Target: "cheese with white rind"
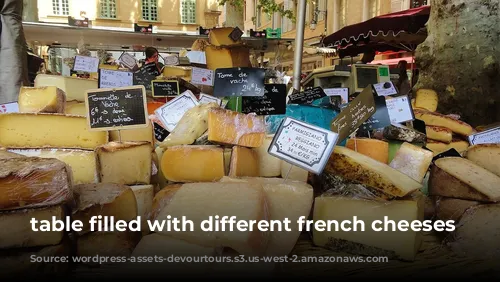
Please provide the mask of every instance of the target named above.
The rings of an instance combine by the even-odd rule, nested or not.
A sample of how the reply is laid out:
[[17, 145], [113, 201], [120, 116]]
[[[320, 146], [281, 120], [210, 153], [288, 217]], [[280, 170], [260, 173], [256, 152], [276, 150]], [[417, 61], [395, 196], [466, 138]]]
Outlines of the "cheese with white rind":
[[426, 143], [426, 136], [425, 134], [414, 129], [402, 125], [396, 124], [392, 124], [392, 125], [385, 127], [383, 131], [383, 135], [385, 139], [392, 140], [401, 141], [411, 143]]
[[500, 177], [466, 159], [457, 157], [447, 157], [436, 160], [435, 165], [431, 172], [431, 176], [429, 182], [429, 193], [433, 195], [472, 200], [492, 202], [496, 202], [500, 200]]
[[466, 153], [466, 158], [470, 160], [480, 166], [490, 171], [500, 177], [500, 144], [480, 144], [469, 147]]
[[459, 199], [442, 197], [436, 197], [435, 202], [435, 214], [437, 219], [445, 221], [452, 220], [458, 223], [458, 222], [466, 210], [471, 207], [482, 203], [477, 201], [472, 201]]
[[76, 185], [73, 190], [77, 196], [77, 209], [73, 210], [72, 220], [80, 220], [83, 224], [82, 231], [77, 232], [80, 236], [91, 231], [89, 221], [94, 216], [113, 216], [115, 221], [124, 220], [128, 222], [136, 219], [138, 215], [137, 202], [134, 193], [130, 187], [123, 185], [108, 183], [101, 183], [97, 184]]
[[185, 184], [166, 195], [168, 203], [163, 207], [156, 217], [157, 221], [167, 220], [169, 216], [180, 219], [184, 216], [193, 222], [193, 231], [177, 231], [164, 229], [158, 232], [171, 237], [208, 247], [224, 246], [229, 247], [244, 255], [262, 255], [266, 251], [269, 236], [269, 232], [264, 232], [257, 229], [242, 231], [235, 230], [231, 231], [227, 227], [224, 231], [204, 232], [200, 227], [202, 221], [206, 220], [211, 216], [218, 215], [220, 219], [225, 216], [231, 217], [235, 216], [238, 221], [243, 220], [247, 221], [254, 220], [260, 221], [269, 219], [266, 197], [262, 185], [251, 183], [222, 183], [193, 183]]
[[165, 148], [172, 146], [181, 145], [189, 145], [194, 143], [196, 139], [203, 135], [208, 129], [208, 114], [210, 109], [219, 107], [218, 103], [207, 103], [205, 104], [201, 104], [188, 110], [182, 117], [179, 122], [174, 129], [164, 141], [160, 143], [160, 147]]
[[219, 108], [211, 108], [209, 112], [208, 125], [208, 137], [211, 142], [229, 145], [238, 145], [240, 146], [254, 148], [262, 146], [266, 131], [265, 124], [263, 117], [252, 114], [244, 114]]
[[379, 190], [387, 194], [399, 197], [403, 197], [423, 187], [422, 185], [410, 177], [397, 170], [392, 168], [388, 165], [379, 162], [369, 157], [344, 147], [336, 146], [324, 170], [333, 174], [337, 174], [348, 180], [356, 181], [360, 183]]
[[21, 87], [18, 100], [19, 112], [24, 113], [58, 113], [65, 114], [66, 96], [64, 92], [60, 89], [54, 86], [47, 86], [45, 87]]
[[[62, 206], [58, 205], [44, 208], [26, 209], [11, 211], [4, 211], [0, 212], [0, 249], [4, 249], [23, 248], [40, 246], [53, 245], [59, 244], [63, 238], [64, 234], [64, 231], [33, 231], [30, 221], [33, 217], [40, 222], [42, 220], [51, 222], [53, 217], [56, 219], [65, 221], [65, 212]], [[38, 224], [36, 228], [40, 228], [40, 224]]]
[[437, 113], [419, 109], [414, 109], [415, 118], [421, 120], [425, 122], [426, 126], [439, 126], [443, 127], [448, 128], [453, 131], [453, 132], [464, 136], [469, 136], [476, 131], [468, 124], [462, 121], [453, 118], [448, 116]]
[[428, 170], [433, 158], [433, 152], [405, 142], [402, 145], [389, 165], [391, 167], [409, 176], [421, 184]]

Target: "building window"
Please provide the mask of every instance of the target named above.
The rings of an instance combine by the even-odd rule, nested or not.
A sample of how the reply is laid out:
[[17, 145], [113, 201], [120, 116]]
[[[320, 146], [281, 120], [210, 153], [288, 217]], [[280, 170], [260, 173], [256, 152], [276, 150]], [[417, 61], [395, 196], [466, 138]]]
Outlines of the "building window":
[[327, 9], [326, 4], [326, 0], [317, 0], [318, 10], [321, 12], [318, 15], [318, 21], [322, 21], [325, 20], [325, 14]]
[[422, 6], [424, 6], [428, 4], [428, 1], [426, 0], [412, 0], [411, 3], [411, 8], [416, 8]]
[[379, 8], [380, 4], [378, 0], [370, 0], [369, 3], [369, 8], [368, 6], [369, 12], [369, 18], [371, 18], [375, 17], [379, 15]]
[[158, 10], [157, 1], [155, 0], [142, 0], [142, 19], [145, 21], [158, 21]]
[[181, 3], [181, 23], [184, 24], [195, 24], [196, 22], [196, 0], [182, 0]]
[[66, 16], [69, 15], [69, 0], [52, 0], [52, 4], [53, 14], [56, 15]]
[[257, 28], [260, 28], [262, 24], [261, 19], [262, 9], [260, 9], [262, 8], [258, 9], [256, 17], [256, 24]]
[[[286, 17], [282, 17], [282, 33], [291, 31], [295, 28], [294, 27], [292, 20]], [[294, 1], [292, 0], [285, 0], [284, 3], [284, 10], [290, 10], [294, 11], [295, 9]]]
[[100, 17], [103, 18], [116, 18], [116, 0], [100, 0]]

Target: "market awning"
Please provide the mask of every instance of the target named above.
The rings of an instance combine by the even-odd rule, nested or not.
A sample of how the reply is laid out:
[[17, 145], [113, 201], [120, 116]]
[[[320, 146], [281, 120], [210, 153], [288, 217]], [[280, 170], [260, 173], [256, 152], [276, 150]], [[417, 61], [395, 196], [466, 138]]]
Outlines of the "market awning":
[[391, 66], [396, 65], [400, 62], [399, 61], [403, 60], [407, 62], [409, 64], [415, 63], [414, 58], [415, 57], [401, 57], [403, 58], [398, 58], [382, 60], [373, 61], [368, 64], [378, 64], [387, 65]]

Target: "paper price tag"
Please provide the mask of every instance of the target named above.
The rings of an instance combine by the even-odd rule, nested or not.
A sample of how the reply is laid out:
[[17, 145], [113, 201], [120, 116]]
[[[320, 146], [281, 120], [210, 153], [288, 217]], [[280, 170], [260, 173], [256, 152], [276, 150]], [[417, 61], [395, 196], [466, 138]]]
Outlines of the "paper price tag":
[[391, 123], [401, 123], [415, 119], [414, 118], [413, 111], [411, 105], [410, 99], [406, 96], [395, 97], [395, 98], [386, 99], [386, 104], [390, 117]]
[[212, 86], [213, 85], [214, 77], [214, 72], [211, 70], [193, 67], [192, 69], [191, 82], [193, 84]]
[[327, 88], [323, 90], [327, 96], [340, 96], [342, 100], [342, 104], [348, 103], [348, 97], [349, 93], [348, 88]]
[[75, 60], [73, 70], [75, 71], [92, 72], [90, 73], [96, 72], [98, 71], [99, 63], [99, 59], [95, 57], [81, 56], [77, 55], [76, 57], [75, 55]]
[[198, 100], [190, 90], [184, 92], [180, 95], [174, 99], [170, 101], [155, 111], [156, 116], [157, 116], [168, 131], [172, 132], [175, 127], [182, 117], [186, 111], [198, 105], [199, 105]]
[[211, 102], [216, 103], [220, 106], [222, 104], [222, 100], [216, 97], [201, 93], [199, 97], [199, 103], [202, 104], [213, 103]]
[[471, 135], [468, 137], [470, 145], [485, 144], [496, 144], [500, 143], [500, 127], [497, 127], [486, 131]]
[[17, 102], [13, 102], [11, 103], [1, 104], [0, 107], [0, 113], [10, 113], [19, 112], [19, 107]]
[[387, 96], [399, 94], [392, 82], [388, 81], [389, 82], [384, 82], [376, 84], [373, 85], [374, 89], [378, 96]]

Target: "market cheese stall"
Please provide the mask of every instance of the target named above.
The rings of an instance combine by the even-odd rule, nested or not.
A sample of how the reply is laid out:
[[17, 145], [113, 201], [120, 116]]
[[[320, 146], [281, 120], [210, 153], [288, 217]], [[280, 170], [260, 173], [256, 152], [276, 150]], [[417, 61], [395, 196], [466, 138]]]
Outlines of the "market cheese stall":
[[[389, 262], [369, 264], [349, 264], [300, 262], [231, 265], [200, 264], [196, 270], [208, 274], [242, 271], [296, 276], [320, 272], [344, 277], [370, 274], [413, 275], [424, 269], [447, 266], [443, 273], [453, 272], [469, 263], [480, 263], [473, 258], [490, 259], [499, 253], [500, 245], [495, 239], [500, 230], [496, 223], [500, 186], [498, 127], [480, 132], [457, 117], [435, 112], [439, 95], [431, 89], [419, 89], [413, 103], [407, 102], [414, 123], [423, 125], [421, 130], [409, 123], [370, 121], [371, 116], [380, 116], [398, 96], [376, 97], [377, 87], [367, 87], [342, 110], [335, 107], [321, 89], [306, 89], [288, 96], [295, 104], [288, 103], [282, 113], [266, 107], [280, 87], [264, 91], [264, 77], [247, 60], [245, 45], [228, 37], [230, 28], [211, 32], [207, 55], [207, 70], [214, 71], [214, 79], [225, 79], [232, 74], [241, 79], [231, 80], [231, 89], [213, 87], [213, 101], [203, 101], [189, 90], [163, 101], [147, 95], [144, 86], [118, 87], [113, 90], [99, 88], [96, 80], [44, 75], [36, 77], [35, 87], [22, 87], [19, 96], [19, 112], [0, 114], [0, 225], [1, 270], [14, 274], [40, 271], [47, 273], [68, 273], [74, 277], [98, 277], [140, 274], [147, 266], [82, 260], [69, 272], [65, 264], [37, 263], [27, 264], [30, 255], [74, 256], [79, 257], [106, 256], [132, 257], [180, 255], [226, 257], [253, 256], [310, 256], [375, 256], [389, 258]], [[306, 220], [342, 222], [357, 217], [369, 226], [378, 221], [392, 221], [397, 228], [393, 231], [367, 230], [361, 231], [306, 229], [292, 224], [288, 232], [256, 230], [206, 232], [197, 227], [190, 231], [153, 228], [146, 221], [168, 222], [173, 218], [187, 217], [198, 227], [210, 215], [248, 221]], [[307, 136], [320, 140], [319, 134], [334, 144], [305, 142], [297, 155], [307, 159], [318, 154], [312, 149], [325, 145], [325, 153], [317, 158], [325, 165], [317, 167], [314, 161], [306, 165], [288, 158], [278, 147], [286, 146], [281, 136], [301, 141]], [[78, 231], [58, 230], [34, 232], [30, 221], [33, 217], [38, 221], [58, 219], [73, 227], [81, 222]], [[273, 115], [243, 113], [241, 100], [257, 100]], [[102, 118], [108, 116], [101, 106], [113, 111], [109, 129], [105, 120], [94, 120], [97, 110]], [[186, 268], [147, 265], [153, 271], [177, 270], [181, 274]], [[130, 126], [121, 114], [127, 114], [137, 122], [146, 115], [145, 124]], [[488, 270], [492, 266], [484, 261], [470, 272]], [[142, 225], [140, 232], [130, 228], [139, 215]], [[106, 102], [90, 105], [92, 92]], [[143, 95], [144, 103], [132, 103], [133, 94]], [[290, 136], [283, 126], [290, 126], [298, 135]], [[125, 231], [115, 229], [119, 220], [127, 227]], [[91, 221], [101, 226], [103, 230], [91, 230]], [[168, 75], [187, 78], [185, 71]], [[344, 127], [343, 118], [350, 119], [351, 126]], [[359, 134], [366, 125], [368, 137]], [[358, 114], [349, 117], [352, 108]], [[102, 217], [114, 217], [112, 222]]]

